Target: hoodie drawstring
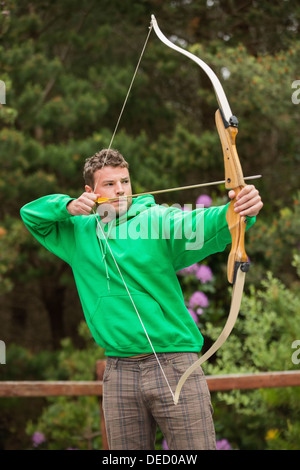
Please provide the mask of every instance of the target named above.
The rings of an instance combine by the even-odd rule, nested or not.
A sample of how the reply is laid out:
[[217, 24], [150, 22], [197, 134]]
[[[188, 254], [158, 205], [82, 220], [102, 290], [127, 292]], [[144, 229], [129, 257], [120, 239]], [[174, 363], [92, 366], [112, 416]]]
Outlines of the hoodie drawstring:
[[[97, 224], [96, 230], [97, 238], [98, 238], [102, 256], [102, 262], [104, 262], [106, 275], [108, 292], [109, 291], [110, 293], [110, 279], [106, 257], [107, 247], [107, 243], [104, 243], [104, 247], [103, 244], [102, 239], [105, 234], [104, 229], [102, 233]], [[110, 224], [107, 232], [106, 237], [109, 238], [112, 227], [112, 224]], [[102, 235], [103, 232], [103, 237]]]

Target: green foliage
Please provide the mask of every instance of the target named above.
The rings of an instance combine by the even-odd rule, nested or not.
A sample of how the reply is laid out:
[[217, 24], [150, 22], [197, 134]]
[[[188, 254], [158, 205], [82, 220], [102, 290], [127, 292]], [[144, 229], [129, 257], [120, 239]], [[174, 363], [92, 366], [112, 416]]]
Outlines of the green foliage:
[[[300, 297], [298, 288], [289, 289], [280, 281], [268, 273], [267, 278], [262, 282], [259, 290], [251, 286], [249, 295], [244, 298], [241, 313], [234, 330], [229, 339], [219, 351], [215, 361], [204, 366], [206, 374], [218, 374], [290, 370], [295, 368], [292, 345], [294, 341], [300, 337], [300, 329], [299, 322], [297, 317], [300, 309]], [[299, 394], [299, 388], [284, 388], [280, 389], [267, 389], [252, 391], [243, 391], [219, 392], [214, 395], [216, 410], [217, 429], [221, 430], [233, 445], [241, 449], [264, 449], [268, 448], [287, 449], [298, 449], [300, 444], [298, 431], [300, 419]], [[221, 329], [212, 324], [206, 324], [206, 332], [211, 338], [216, 339]], [[236, 422], [240, 423], [238, 432], [236, 432]]]
[[[71, 448], [82, 449], [101, 449], [100, 414], [98, 397], [48, 397], [43, 403], [39, 402], [37, 408], [33, 411], [30, 405], [28, 415], [25, 409], [22, 415], [23, 420], [21, 426], [26, 427], [28, 438], [24, 436], [19, 436], [21, 447], [55, 450]], [[79, 327], [79, 333], [86, 345], [80, 350], [73, 345], [71, 339], [67, 338], [62, 341], [60, 350], [56, 352], [42, 351], [35, 354], [26, 349], [16, 345], [10, 345], [7, 351], [7, 362], [10, 366], [1, 373], [1, 380], [49, 380], [53, 381], [78, 380], [95, 380], [96, 361], [103, 358], [103, 353], [92, 339], [85, 322], [82, 322]], [[1, 403], [1, 415], [4, 423], [13, 418], [13, 421], [21, 421], [14, 412], [19, 413], [20, 400], [8, 399]], [[40, 445], [36, 444], [35, 437], [36, 432], [44, 437]], [[8, 429], [3, 441], [9, 442], [12, 438]], [[2, 436], [0, 427], [0, 441]]]
[[[42, 443], [42, 448], [50, 450], [73, 449], [89, 450], [96, 449], [101, 449], [102, 441], [100, 427], [100, 418], [99, 401], [98, 397], [55, 397], [47, 399], [48, 405], [43, 411], [36, 423], [29, 421], [26, 431], [28, 435], [33, 436], [37, 432], [41, 433], [45, 438], [45, 442]], [[103, 353], [92, 339], [85, 322], [80, 325], [79, 331], [81, 336], [84, 338], [86, 345], [83, 349], [79, 350], [74, 346], [69, 338], [62, 341], [61, 348], [57, 356], [57, 363], [48, 367], [45, 375], [52, 380], [95, 380], [95, 373], [96, 361], [103, 357]]]
[[28, 435], [32, 436], [34, 441], [34, 436], [36, 432], [41, 433], [45, 439], [41, 446], [37, 446], [38, 449], [55, 450], [77, 449], [82, 450], [86, 450], [101, 449], [100, 413], [99, 408], [99, 403], [97, 397], [78, 397], [78, 399], [66, 397], [58, 397], [48, 401], [48, 405], [36, 423], [29, 422], [26, 429]]
[[[44, 410], [38, 420], [34, 423], [30, 421], [27, 426], [27, 434], [33, 437], [36, 432], [40, 433], [46, 438], [41, 447], [50, 450], [73, 449], [89, 450], [94, 449], [101, 449], [102, 444], [100, 426], [100, 416], [99, 401], [97, 397], [54, 397], [47, 399], [48, 405]], [[67, 339], [62, 342], [61, 349], [58, 355], [56, 367], [48, 367], [47, 374], [51, 380], [95, 380], [95, 369], [96, 361], [100, 359], [104, 356], [88, 334], [86, 324], [81, 324], [81, 335], [88, 338], [87, 346], [84, 350], [79, 350], [74, 347], [70, 339]]]
[[[262, 276], [264, 271], [271, 270], [273, 274], [280, 278], [285, 284], [293, 286], [295, 283], [299, 285], [299, 280], [295, 271], [294, 266], [299, 256], [300, 207], [300, 194], [298, 191], [293, 198], [290, 205], [283, 207], [276, 213], [276, 217], [260, 218], [255, 225], [247, 235], [249, 253], [251, 253], [255, 267], [253, 276], [251, 272], [251, 280], [258, 279]], [[263, 256], [264, 264], [256, 263]]]
[[13, 280], [8, 274], [22, 264], [22, 257], [20, 248], [25, 239], [24, 229], [21, 221], [7, 216], [3, 224], [0, 224], [0, 295], [2, 295], [13, 290], [14, 286]]
[[[289, 289], [277, 279], [273, 277], [271, 273], [267, 273], [267, 278], [263, 280], [259, 289], [250, 285], [250, 293], [244, 297], [241, 309], [241, 313], [231, 338], [220, 351], [215, 365], [208, 366], [210, 373], [214, 373], [216, 367], [224, 373], [245, 371], [282, 370], [287, 370], [293, 367], [291, 360], [292, 352], [291, 348], [292, 342], [300, 336], [300, 327], [296, 317], [299, 310], [300, 297], [298, 289]], [[219, 329], [212, 324], [206, 324], [207, 332], [213, 339], [218, 335]]]

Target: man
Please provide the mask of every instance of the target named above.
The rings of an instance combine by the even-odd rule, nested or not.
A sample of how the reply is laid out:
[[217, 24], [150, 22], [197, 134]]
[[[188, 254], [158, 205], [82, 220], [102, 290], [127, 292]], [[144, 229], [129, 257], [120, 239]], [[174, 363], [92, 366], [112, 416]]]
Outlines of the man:
[[[210, 396], [201, 366], [188, 380], [182, 390], [178, 404], [174, 405], [172, 394], [183, 372], [197, 359], [203, 343], [203, 338], [185, 305], [176, 272], [213, 254], [224, 250], [231, 240], [226, 219], [228, 205], [188, 211], [157, 205], [152, 196], [129, 197], [132, 193], [128, 165], [119, 151], [105, 149], [86, 160], [84, 169], [85, 191], [77, 200], [65, 195], [50, 195], [29, 203], [21, 209], [21, 215], [30, 232], [48, 249], [67, 262], [72, 268], [86, 320], [96, 342], [106, 350], [107, 362], [104, 378], [104, 397], [103, 404], [110, 449], [154, 449], [156, 427], [157, 423], [166, 438], [169, 449], [215, 449], [215, 437]], [[236, 212], [247, 217], [249, 228], [262, 207], [261, 198], [254, 186], [249, 185], [242, 190], [236, 203]], [[99, 213], [92, 213], [98, 197], [121, 198], [99, 206]], [[234, 191], [229, 191], [229, 197], [234, 198]]]

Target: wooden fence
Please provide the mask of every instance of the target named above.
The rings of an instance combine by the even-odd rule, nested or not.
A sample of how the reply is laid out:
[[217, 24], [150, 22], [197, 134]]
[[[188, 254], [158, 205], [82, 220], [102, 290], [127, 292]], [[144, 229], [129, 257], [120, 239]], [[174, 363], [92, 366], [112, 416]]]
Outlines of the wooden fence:
[[[105, 360], [97, 361], [96, 368], [97, 381], [58, 381], [54, 382], [48, 381], [0, 381], [0, 397], [37, 397], [60, 396], [99, 396], [99, 401], [100, 421], [102, 436], [102, 440], [103, 450], [108, 450], [108, 446], [104, 418], [102, 408], [103, 376], [105, 365]], [[300, 371], [280, 371], [278, 372], [269, 372], [253, 374], [237, 374], [210, 376], [206, 376], [208, 386], [210, 391], [227, 391], [237, 389], [243, 390], [248, 389], [286, 387], [300, 386]]]

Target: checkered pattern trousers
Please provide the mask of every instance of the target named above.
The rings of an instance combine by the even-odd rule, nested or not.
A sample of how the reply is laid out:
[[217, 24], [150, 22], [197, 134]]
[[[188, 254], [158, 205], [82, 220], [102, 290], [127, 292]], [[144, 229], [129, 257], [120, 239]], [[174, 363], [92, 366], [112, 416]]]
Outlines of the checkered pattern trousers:
[[[182, 388], [178, 404], [174, 405], [173, 398], [154, 355], [150, 355], [143, 358], [130, 358], [108, 357], [103, 380], [103, 407], [109, 446], [110, 450], [154, 450], [157, 425], [163, 434], [170, 450], [212, 450], [216, 448], [215, 433], [212, 416], [213, 411], [207, 383], [201, 367], [190, 376]], [[158, 354], [159, 360], [174, 393], [178, 380], [189, 366], [198, 359], [197, 353], [166, 353]]]

